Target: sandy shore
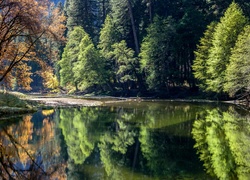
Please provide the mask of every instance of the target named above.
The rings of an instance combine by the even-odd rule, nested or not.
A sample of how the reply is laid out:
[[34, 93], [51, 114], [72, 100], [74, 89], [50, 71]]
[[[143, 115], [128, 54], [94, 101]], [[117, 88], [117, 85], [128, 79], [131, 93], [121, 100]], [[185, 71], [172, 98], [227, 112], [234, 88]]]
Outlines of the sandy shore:
[[59, 106], [99, 106], [103, 104], [101, 101], [92, 100], [88, 100], [76, 98], [62, 97], [55, 97], [51, 98], [47, 97], [32, 97], [34, 98], [29, 98], [29, 100], [38, 102], [48, 106], [58, 107]]

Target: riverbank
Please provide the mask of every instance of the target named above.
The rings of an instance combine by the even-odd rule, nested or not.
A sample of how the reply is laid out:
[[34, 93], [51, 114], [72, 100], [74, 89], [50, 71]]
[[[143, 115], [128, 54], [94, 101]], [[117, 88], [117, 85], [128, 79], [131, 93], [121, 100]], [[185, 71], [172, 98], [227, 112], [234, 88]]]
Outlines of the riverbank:
[[[116, 97], [106, 96], [74, 96], [55, 94], [24, 94], [16, 92], [10, 92], [6, 93], [0, 92], [0, 116], [4, 115], [13, 114], [22, 114], [34, 112], [40, 109], [44, 109], [62, 107], [71, 107], [94, 106], [101, 106], [107, 104], [125, 101], [139, 101], [137, 102], [144, 101], [175, 101], [196, 102], [204, 102], [211, 103], [222, 102], [220, 101], [215, 101], [200, 99], [158, 99], [133, 97], [127, 98]], [[235, 102], [230, 101], [229, 103], [235, 104]]]
[[47, 109], [61, 107], [70, 107], [93, 106], [101, 106], [104, 102], [113, 101], [111, 102], [117, 101], [122, 99], [120, 98], [104, 97], [90, 97], [76, 96], [72, 96], [56, 94], [24, 94], [17, 92], [4, 92], [0, 91], [0, 117], [16, 114], [18, 115], [22, 114], [35, 112], [39, 109]]
[[66, 97], [29, 97], [28, 100], [31, 101], [37, 102], [37, 103], [45, 105], [43, 106], [60, 107], [68, 107], [85, 106], [97, 106], [102, 105], [102, 101], [88, 100], [78, 98]]
[[16, 92], [2, 92], [1, 90], [0, 95], [0, 115], [1, 117], [6, 115], [17, 114], [22, 114], [29, 113], [37, 111], [37, 104], [34, 102], [29, 102], [25, 100], [26, 96], [24, 94]]

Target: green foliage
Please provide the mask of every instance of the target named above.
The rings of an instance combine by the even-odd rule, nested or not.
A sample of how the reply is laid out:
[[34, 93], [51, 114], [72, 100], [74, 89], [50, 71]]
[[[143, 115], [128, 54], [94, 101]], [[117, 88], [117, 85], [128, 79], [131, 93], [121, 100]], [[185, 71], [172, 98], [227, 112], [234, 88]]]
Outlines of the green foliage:
[[230, 94], [232, 96], [236, 94], [237, 92], [242, 91], [242, 94], [243, 93], [250, 90], [250, 76], [249, 72], [250, 66], [250, 47], [249, 49], [250, 43], [250, 26], [246, 26], [246, 27], [243, 32], [239, 36], [235, 46], [232, 50], [232, 55], [230, 58], [230, 62], [226, 70], [226, 82], [224, 86], [224, 90]]
[[134, 138], [136, 135], [134, 131], [130, 130], [130, 127], [121, 120], [118, 119], [117, 122], [117, 126], [118, 130], [116, 133], [112, 134], [107, 133], [105, 136], [106, 136], [105, 141], [105, 143], [109, 143], [110, 144], [110, 148], [117, 152], [122, 153], [120, 154], [124, 154], [127, 152], [127, 148], [132, 145], [134, 144]]
[[96, 84], [101, 84], [105, 82], [105, 73], [104, 69], [105, 63], [99, 52], [100, 51], [97, 51], [88, 34], [85, 34], [80, 43], [79, 47], [80, 47], [78, 55], [78, 61], [73, 64], [73, 69], [75, 81], [77, 81], [79, 85], [79, 90], [83, 90]]
[[[106, 61], [106, 69], [109, 76], [110, 81], [112, 82], [127, 83], [130, 81], [136, 81], [137, 79], [137, 73], [139, 72], [138, 65], [137, 67], [138, 61], [136, 57], [135, 59], [135, 53], [132, 49], [127, 47], [127, 44], [125, 40], [120, 41], [120, 34], [117, 30], [112, 18], [109, 16], [106, 17], [105, 23], [101, 31], [99, 45], [100, 51], [103, 57], [105, 57]], [[123, 88], [125, 88], [124, 85]]]
[[116, 29], [115, 23], [114, 23], [112, 18], [108, 15], [106, 18], [102, 28], [100, 32], [100, 35], [98, 47], [100, 48], [100, 51], [103, 57], [106, 57], [104, 58], [108, 59], [110, 58], [109, 53], [111, 50], [112, 52], [112, 45], [118, 42], [119, 42], [119, 33]]
[[113, 50], [109, 53], [110, 57], [114, 60], [116, 64], [118, 69], [117, 69], [116, 73], [118, 80], [118, 81], [123, 82], [132, 81], [136, 79], [136, 71], [137, 73], [138, 69], [136, 69], [136, 63], [137, 59], [134, 56], [134, 52], [132, 49], [128, 48], [126, 43], [123, 39], [123, 41], [116, 43], [112, 45]]
[[93, 0], [94, 1], [86, 0], [67, 0], [65, 4], [67, 3], [66, 13], [68, 17], [67, 20], [67, 27], [70, 33], [76, 26], [82, 27], [84, 30], [86, 32], [91, 35], [91, 38], [95, 38], [98, 32], [98, 30], [95, 24], [99, 24], [97, 23], [98, 21], [97, 16], [95, 15], [98, 11], [97, 1]]
[[234, 109], [230, 109], [226, 112], [221, 112], [217, 109], [209, 111], [194, 122], [192, 133], [196, 143], [194, 147], [196, 148], [201, 159], [204, 163], [205, 168], [208, 173], [215, 176], [219, 179], [248, 179], [250, 170], [248, 161], [250, 157], [249, 150], [249, 141], [250, 125], [248, 119], [250, 118], [240, 116]]
[[129, 12], [128, 5], [128, 0], [110, 0], [111, 10], [111, 14], [118, 30], [123, 36], [126, 36], [129, 32], [130, 19], [129, 17], [128, 10]]
[[105, 171], [106, 172], [109, 179], [114, 179], [114, 180], [119, 178], [120, 180], [121, 176], [121, 173], [119, 172], [119, 168], [117, 168], [117, 165], [115, 160], [118, 160], [115, 157], [114, 151], [111, 149], [111, 145], [110, 145], [109, 141], [111, 137], [107, 134], [103, 134], [105, 135], [101, 137], [100, 142], [98, 145], [98, 146], [100, 150], [100, 156], [101, 160], [103, 163]]
[[127, 147], [133, 145], [134, 143], [135, 132], [131, 131], [128, 127], [123, 121], [119, 120], [117, 122], [119, 126], [119, 130], [115, 136], [113, 138], [111, 142], [113, 144], [112, 149], [123, 154], [125, 154], [127, 150]]
[[[95, 121], [97, 118], [97, 114], [93, 113], [93, 109], [91, 110], [87, 108], [82, 108], [80, 111], [76, 109], [69, 111], [65, 110], [61, 110], [60, 113], [60, 128], [62, 129], [62, 133], [66, 142], [67, 146], [68, 153], [71, 159], [74, 160], [75, 164], [82, 164], [86, 159], [90, 155], [94, 148], [94, 143], [92, 139], [89, 139], [88, 124], [92, 121]], [[75, 117], [70, 121], [68, 120], [72, 118], [73, 117]], [[92, 120], [89, 122], [88, 119]]]
[[108, 77], [107, 78], [110, 82], [114, 83], [116, 80], [116, 71], [117, 67], [116, 63], [114, 59], [112, 59], [112, 53], [113, 49], [112, 45], [119, 42], [120, 37], [120, 33], [118, 32], [112, 17], [108, 15], [105, 20], [105, 22], [100, 32], [100, 38], [99, 42], [98, 47], [100, 50], [101, 55], [105, 58], [105, 69]]
[[71, 77], [74, 77], [73, 66], [74, 63], [78, 61], [78, 56], [80, 49], [80, 47], [79, 46], [82, 39], [86, 34], [84, 30], [80, 27], [75, 27], [74, 29], [69, 35], [68, 41], [62, 55], [62, 58], [58, 63], [60, 67], [60, 72], [59, 70], [60, 76], [60, 85], [64, 87], [72, 88], [73, 87], [77, 88], [77, 86], [78, 82], [74, 79]]
[[213, 36], [215, 25], [216, 27], [217, 23], [213, 22], [208, 25], [203, 37], [200, 40], [199, 44], [197, 46], [197, 50], [193, 53], [195, 53], [195, 57], [194, 62], [192, 67], [194, 71], [194, 75], [196, 79], [198, 79], [199, 86], [204, 90], [207, 88], [206, 81], [209, 77], [208, 73], [207, 75], [208, 63], [208, 59], [211, 47], [212, 47], [212, 42], [211, 40]]
[[212, 40], [212, 47], [210, 48], [208, 60], [208, 68], [207, 72], [209, 77], [210, 77], [207, 81], [208, 88], [206, 89], [216, 92], [222, 92], [225, 81], [225, 72], [226, 68], [229, 63], [229, 59], [231, 55], [231, 50], [234, 46], [238, 36], [248, 22], [247, 18], [243, 14], [242, 10], [240, 9], [239, 5], [233, 2], [226, 11], [224, 15], [220, 20], [218, 24], [215, 29]]
[[150, 170], [155, 170], [156, 167], [157, 169], [157, 164], [154, 163], [158, 155], [158, 153], [156, 149], [154, 139], [153, 139], [150, 131], [148, 127], [142, 126], [140, 129], [139, 140], [141, 145], [140, 145], [143, 157], [147, 160], [147, 166], [148, 166]]
[[27, 102], [19, 98], [21, 97], [19, 96], [23, 97], [24, 95], [15, 94], [11, 93], [13, 94], [8, 93], [0, 92], [0, 106], [16, 107], [27, 108], [28, 106]]
[[176, 68], [175, 63], [173, 57], [173, 50], [171, 46], [173, 42], [173, 38], [175, 31], [174, 23], [172, 18], [165, 19], [163, 20], [157, 16], [156, 16], [153, 23], [149, 27], [147, 30], [147, 36], [143, 40], [141, 47], [140, 60], [142, 68], [146, 75], [146, 80], [149, 87], [153, 89], [155, 88], [159, 88], [159, 86], [164, 86], [164, 87], [168, 86], [170, 82], [174, 77], [175, 72]]
[[[81, 26], [89, 37], [82, 41], [86, 42], [78, 42], [78, 53], [73, 53], [78, 61], [69, 61], [64, 59], [73, 59], [70, 54], [71, 50], [66, 45], [61, 62], [61, 86], [66, 86], [73, 91], [78, 88], [82, 90], [88, 87], [99, 85], [103, 90], [118, 91], [123, 90], [122, 92], [128, 91], [135, 88], [155, 91], [162, 90], [166, 93], [170, 92], [171, 88], [176, 86], [195, 87], [195, 82], [194, 77], [198, 80], [198, 84], [204, 91], [211, 91], [219, 93], [225, 91], [229, 92], [228, 87], [224, 88], [225, 80], [230, 81], [225, 72], [227, 67], [236, 41], [239, 34], [248, 22], [240, 7], [243, 7], [244, 12], [248, 12], [249, 3], [240, 0], [236, 1], [239, 5], [228, 0], [224, 1], [213, 1], [215, 0], [196, 2], [194, 0], [188, 1], [161, 1], [149, 0], [145, 1], [131, 0], [118, 0], [102, 1], [98, 0], [90, 1], [69, 0], [65, 2], [68, 19], [67, 24], [70, 34], [73, 27], [78, 25]], [[95, 45], [99, 38], [98, 51]], [[203, 37], [200, 37], [205, 28], [206, 30]], [[217, 21], [221, 17], [218, 24], [212, 21]], [[208, 27], [207, 22], [213, 22]], [[100, 29], [99, 37], [96, 36]], [[196, 46], [199, 39], [200, 43]], [[138, 54], [141, 47], [139, 57]], [[226, 8], [231, 3], [227, 10]]]
[[240, 116], [236, 111], [232, 110], [231, 111], [223, 113], [224, 120], [226, 123], [224, 127], [227, 141], [228, 140], [233, 157], [237, 165], [235, 169], [235, 171], [238, 177], [238, 179], [248, 179], [250, 175], [250, 168], [249, 163], [250, 155], [249, 150], [250, 146], [250, 142], [249, 138], [250, 130], [249, 117]]
[[99, 85], [105, 83], [106, 73], [104, 69], [105, 65], [105, 62], [101, 56], [99, 52], [95, 47], [89, 35], [80, 27], [75, 27], [73, 31], [70, 33], [69, 38], [63, 53], [62, 58], [59, 62], [60, 68], [60, 82], [61, 86], [65, 86], [70, 90], [74, 91], [75, 90], [83, 90], [87, 88], [97, 84]]
[[134, 144], [134, 139], [136, 135], [134, 131], [132, 131], [128, 125], [121, 120], [117, 120], [117, 130], [115, 133], [111, 133], [107, 132], [100, 138], [100, 143], [99, 141], [98, 146], [100, 150], [100, 157], [103, 163], [104, 167], [109, 179], [121, 179], [121, 175], [119, 171], [120, 168], [117, 168], [117, 166], [121, 166], [121, 161], [116, 157], [120, 157], [121, 153], [123, 155], [127, 153], [128, 147]]

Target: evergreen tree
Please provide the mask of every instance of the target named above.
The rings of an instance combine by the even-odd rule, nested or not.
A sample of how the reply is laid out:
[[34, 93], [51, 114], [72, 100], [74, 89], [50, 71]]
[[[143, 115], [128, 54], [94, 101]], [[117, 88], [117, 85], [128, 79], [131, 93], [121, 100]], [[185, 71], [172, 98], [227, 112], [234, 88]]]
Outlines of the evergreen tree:
[[110, 12], [110, 0], [98, 0], [98, 5], [99, 3], [98, 7], [99, 7], [98, 19], [99, 19], [101, 23], [100, 25], [102, 25], [104, 23], [107, 16]]
[[207, 66], [209, 54], [209, 52], [212, 46], [212, 42], [211, 40], [213, 36], [215, 25], [216, 27], [216, 23], [214, 22], [211, 23], [211, 24], [207, 26], [207, 30], [204, 32], [204, 36], [200, 39], [200, 43], [197, 46], [197, 50], [193, 53], [195, 53], [195, 57], [193, 66], [192, 67], [194, 71], [194, 75], [196, 79], [198, 79], [199, 88], [206, 89], [206, 79], [210, 78], [209, 77], [209, 75], [207, 73]]
[[120, 41], [121, 39], [121, 35], [117, 30], [112, 18], [110, 17], [112, 16], [107, 15], [107, 16], [104, 23], [102, 28], [100, 32], [100, 35], [98, 47], [100, 48], [100, 51], [103, 56], [108, 59], [109, 57], [109, 52], [112, 51], [112, 45]]
[[208, 64], [208, 70], [207, 72], [210, 78], [207, 80], [208, 90], [216, 92], [222, 92], [223, 88], [223, 83], [225, 83], [225, 73], [226, 67], [229, 62], [229, 59], [231, 55], [231, 48], [233, 48], [239, 34], [243, 29], [247, 22], [247, 18], [243, 14], [242, 10], [240, 8], [237, 4], [233, 2], [226, 11], [224, 15], [220, 20], [219, 24], [215, 28], [215, 30], [212, 41], [212, 47], [210, 50]]
[[129, 18], [128, 13], [127, 0], [110, 0], [111, 12], [112, 13], [110, 13], [113, 19], [115, 24], [116, 24], [118, 30], [125, 36], [126, 36], [129, 30], [128, 31]]
[[111, 89], [112, 89], [111, 86], [114, 86], [110, 83], [115, 84], [116, 82], [116, 73], [117, 65], [111, 55], [113, 50], [112, 45], [119, 42], [121, 39], [121, 35], [116, 28], [112, 18], [108, 15], [107, 16], [100, 32], [100, 35], [99, 42], [98, 46], [100, 50], [101, 56], [104, 57], [105, 63], [106, 64], [105, 67], [109, 82], [106, 82], [109, 84], [110, 88]]
[[99, 19], [98, 21], [97, 15], [99, 12], [98, 5], [99, 5], [98, 1], [94, 0], [93, 1], [87, 0], [67, 0], [65, 3], [66, 9], [66, 13], [68, 17], [67, 22], [67, 27], [69, 31], [74, 30], [72, 29], [76, 26], [81, 26], [89, 35], [90, 33], [91, 38], [96, 38], [98, 31]]
[[[239, 7], [248, 4], [242, 0], [235, 0], [241, 4], [239, 5], [233, 2], [226, 12], [224, 8], [229, 5], [230, 1], [226, 0], [223, 5], [223, 1], [208, 0], [195, 1], [145, 0], [141, 1], [137, 0], [65, 0], [65, 8], [68, 17], [67, 26], [70, 31], [76, 26], [81, 26], [89, 37], [84, 35], [86, 42], [81, 44], [81, 50], [76, 57], [77, 61], [71, 62], [71, 72], [74, 65], [73, 71], [76, 72], [73, 76], [75, 82], [68, 82], [78, 86], [81, 90], [87, 87], [105, 83], [114, 89], [118, 87], [128, 88], [127, 83], [132, 81], [141, 87], [144, 81], [140, 74], [145, 75], [145, 79], [150, 89], [167, 89], [173, 86], [186, 86], [193, 87], [195, 82], [193, 75], [197, 78], [200, 87], [209, 91], [222, 92], [225, 78], [225, 70], [231, 55], [231, 49], [234, 45], [238, 35], [241, 32], [247, 21]], [[208, 23], [219, 18], [224, 11], [225, 14], [217, 25], [211, 24], [206, 31], [198, 46], [196, 45]], [[104, 18], [105, 21], [100, 32], [100, 36], [97, 36]], [[99, 70], [93, 70], [96, 63], [100, 65]], [[137, 58], [141, 47], [140, 60], [140, 65]], [[99, 53], [95, 47], [96, 42], [98, 42]], [[128, 54], [128, 49], [131, 53], [133, 48], [134, 55]], [[142, 72], [138, 73], [141, 64], [142, 66]], [[154, 19], [155, 14], [160, 15]], [[88, 57], [90, 53], [94, 57]], [[192, 74], [192, 67], [195, 72]], [[98, 72], [103, 72], [103, 76]]]
[[234, 95], [238, 92], [241, 93], [249, 92], [250, 88], [250, 73], [249, 75], [250, 69], [250, 47], [249, 49], [250, 43], [250, 26], [246, 26], [246, 27], [239, 37], [237, 41], [235, 46], [232, 51], [232, 55], [230, 58], [230, 62], [228, 66], [227, 67], [225, 75], [226, 82], [224, 86], [224, 90], [233, 96]]
[[82, 39], [86, 34], [84, 30], [80, 27], [75, 27], [73, 31], [70, 32], [69, 36], [68, 41], [62, 55], [62, 59], [58, 62], [60, 69], [59, 74], [60, 72], [60, 85], [69, 89], [72, 89], [73, 87], [77, 89], [78, 83], [73, 77], [74, 77], [73, 66], [74, 63], [78, 61], [78, 57], [80, 49], [79, 46]]
[[100, 36], [99, 48], [102, 55], [105, 58], [106, 62], [106, 71], [107, 71], [109, 75], [109, 79], [113, 84], [113, 86], [117, 85], [121, 87], [122, 86], [124, 90], [128, 88], [131, 81], [138, 82], [139, 76], [140, 76], [138, 72], [139, 66], [138, 58], [137, 60], [135, 57], [135, 53], [132, 49], [127, 47], [127, 42], [126, 44], [125, 40], [120, 41], [121, 37], [122, 37], [121, 33], [117, 30], [115, 24], [113, 20], [114, 19], [109, 16], [106, 17], [105, 23], [101, 31]]
[[[128, 46], [134, 49], [136, 54], [138, 55], [140, 50], [139, 46], [138, 31], [138, 23], [136, 23], [136, 19], [134, 15], [134, 5], [136, 0], [135, 1], [129, 0], [112, 0], [110, 1], [111, 7], [111, 14], [118, 30], [122, 35], [123, 36], [122, 39], [125, 39], [127, 43], [129, 41]], [[141, 21], [139, 20], [138, 20], [139, 22]]]
[[79, 46], [80, 47], [78, 55], [78, 61], [73, 64], [73, 69], [75, 81], [78, 82], [80, 91], [81, 90], [83, 90], [94, 85], [104, 84], [105, 76], [106, 73], [104, 67], [105, 63], [98, 50], [95, 48], [93, 43], [91, 39], [87, 33], [85, 33], [83, 37]]
[[112, 45], [113, 51], [109, 53], [114, 60], [117, 65], [116, 75], [117, 79], [118, 82], [122, 83], [126, 83], [123, 87], [124, 90], [128, 90], [130, 85], [128, 83], [132, 81], [136, 81], [137, 74], [138, 70], [136, 67], [136, 63], [137, 59], [134, 56], [135, 52], [130, 48], [128, 48], [126, 43], [123, 39], [123, 41], [116, 43]]
[[188, 1], [187, 0], [183, 6], [184, 10], [183, 15], [176, 23], [176, 32], [175, 43], [173, 48], [175, 51], [175, 55], [174, 57], [178, 68], [176, 68], [176, 72], [175, 83], [179, 86], [185, 86], [194, 87], [194, 79], [192, 71], [192, 66], [194, 58], [194, 51], [201, 35], [205, 28], [204, 21], [204, 17], [203, 15], [195, 5], [192, 5], [192, 2]]
[[168, 88], [171, 82], [174, 83], [173, 81], [175, 76], [175, 72], [177, 68], [173, 58], [173, 48], [172, 50], [173, 39], [175, 32], [174, 21], [170, 18], [162, 20], [158, 17], [155, 17], [153, 22], [147, 30], [147, 36], [143, 40], [140, 56], [141, 65], [143, 70], [145, 71], [147, 84], [148, 84], [149, 88], [155, 89], [163, 87]]

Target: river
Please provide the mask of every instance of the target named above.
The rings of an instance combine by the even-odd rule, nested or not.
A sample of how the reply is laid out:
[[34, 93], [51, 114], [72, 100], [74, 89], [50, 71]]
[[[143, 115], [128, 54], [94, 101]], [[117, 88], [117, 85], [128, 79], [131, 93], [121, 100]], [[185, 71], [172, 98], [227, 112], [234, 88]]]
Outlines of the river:
[[3, 179], [26, 179], [65, 179], [80, 180], [84, 179], [97, 180], [107, 179], [124, 180], [185, 179], [228, 179], [248, 179], [250, 175], [250, 119], [249, 112], [232, 105], [224, 104], [189, 102], [158, 101], [131, 102], [110, 103], [102, 106], [70, 108], [57, 108], [50, 110], [45, 110], [23, 116], [15, 116], [7, 120], [1, 121], [0, 128], [0, 174]]

